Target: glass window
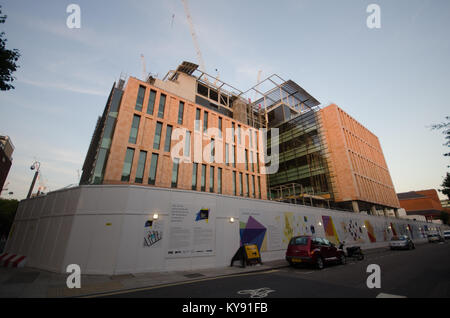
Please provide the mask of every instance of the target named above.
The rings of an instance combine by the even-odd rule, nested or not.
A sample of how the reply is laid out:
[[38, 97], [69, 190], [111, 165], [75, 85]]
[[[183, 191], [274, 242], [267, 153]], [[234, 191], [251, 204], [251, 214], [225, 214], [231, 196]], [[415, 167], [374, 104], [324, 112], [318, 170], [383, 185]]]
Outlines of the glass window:
[[220, 193], [221, 195], [222, 191], [222, 168], [218, 168], [218, 193]]
[[180, 101], [179, 105], [178, 118], [178, 124], [182, 124], [183, 123], [184, 107], [184, 102]]
[[245, 149], [245, 166], [247, 171], [249, 170], [248, 167], [249, 167], [248, 164], [248, 151], [249, 150]]
[[162, 123], [158, 122], [157, 122], [156, 126], [155, 131], [154, 141], [153, 148], [159, 150], [161, 137]]
[[143, 178], [145, 165], [147, 154], [147, 152], [145, 151], [140, 151], [140, 152], [137, 169], [136, 174], [135, 182], [137, 183], [141, 183], [143, 182]]
[[153, 115], [154, 111], [154, 107], [156, 98], [156, 91], [152, 90], [150, 90], [150, 94], [148, 102], [147, 110], [147, 114]]
[[201, 113], [200, 109], [197, 108], [196, 111], [196, 117], [195, 126], [195, 130], [198, 131], [200, 130], [200, 117]]
[[190, 131], [186, 131], [185, 147], [184, 150], [184, 156], [189, 157], [190, 155], [190, 145], [191, 133]]
[[261, 200], [261, 187], [260, 176], [257, 177], [258, 183], [258, 196]]
[[197, 188], [197, 177], [198, 163], [193, 163], [192, 180], [192, 190], [196, 190]]
[[172, 127], [171, 125], [167, 125], [166, 134], [164, 149], [165, 152], [170, 152], [171, 146]]
[[162, 94], [161, 93], [160, 99], [158, 113], [158, 117], [160, 118], [164, 118], [164, 114], [166, 99], [166, 95]]
[[210, 182], [209, 186], [210, 192], [214, 192], [214, 167], [212, 166], [210, 166]]
[[231, 139], [234, 144], [235, 140], [235, 123], [232, 123], [231, 135], [232, 133]]
[[237, 195], [236, 184], [236, 171], [233, 171], [233, 178], [232, 182], [233, 186], [233, 195]]
[[241, 144], [241, 127], [242, 126], [238, 125], [237, 133], [238, 137], [238, 144]]
[[206, 165], [204, 164], [202, 164], [201, 179], [201, 191], [205, 191], [206, 177]]
[[220, 117], [219, 116], [218, 121], [219, 137], [222, 138], [222, 118]]
[[138, 94], [135, 107], [135, 110], [140, 111], [142, 111], [142, 109], [144, 98], [146, 88], [145, 87], [140, 85], [139, 87]]
[[246, 174], [246, 183], [245, 196], [247, 196], [248, 198], [249, 194], [249, 176], [250, 175]]
[[179, 164], [179, 160], [180, 159], [177, 158], [173, 159], [172, 179], [171, 183], [171, 187], [177, 187], [178, 178]]
[[254, 172], [254, 163], [253, 159], [254, 155], [253, 156], [253, 151], [250, 151], [250, 156], [249, 160], [251, 167], [252, 172]]
[[148, 183], [154, 185], [155, 183], [156, 175], [158, 160], [158, 154], [154, 153], [152, 153], [150, 168]]
[[225, 163], [228, 167], [229, 163], [229, 144], [227, 143], [225, 143]]
[[236, 147], [234, 144], [232, 147], [232, 154], [231, 158], [233, 165], [234, 168], [236, 168]]
[[252, 175], [252, 197], [255, 197], [256, 196], [255, 189], [255, 177], [256, 176]]
[[121, 181], [129, 181], [131, 172], [132, 164], [135, 150], [132, 148], [127, 148], [126, 154], [124, 162], [122, 174]]
[[135, 144], [137, 140], [137, 137], [139, 128], [140, 120], [140, 116], [136, 115], [134, 115], [133, 118], [132, 125], [129, 138], [129, 143], [131, 143]]
[[203, 132], [206, 132], [208, 128], [208, 112], [205, 111], [204, 113], [203, 124]]
[[211, 139], [210, 148], [211, 146], [211, 162], [214, 162], [215, 160], [215, 140], [213, 139]]
[[243, 196], [243, 174], [241, 173], [239, 173], [240, 190], [240, 196]]

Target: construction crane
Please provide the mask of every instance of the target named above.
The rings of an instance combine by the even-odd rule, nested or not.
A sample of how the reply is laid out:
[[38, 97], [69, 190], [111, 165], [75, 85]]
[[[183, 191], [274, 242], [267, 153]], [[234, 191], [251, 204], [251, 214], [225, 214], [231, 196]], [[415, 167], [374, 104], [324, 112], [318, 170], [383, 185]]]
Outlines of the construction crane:
[[[194, 44], [197, 56], [198, 61], [200, 65], [200, 69], [202, 72], [206, 72], [204, 61], [200, 49], [198, 42], [197, 37], [190, 13], [189, 9], [188, 2], [187, 0], [181, 0], [184, 6], [184, 8], [187, 19], [190, 29], [191, 34]], [[204, 79], [206, 82], [208, 81], [205, 75]]]

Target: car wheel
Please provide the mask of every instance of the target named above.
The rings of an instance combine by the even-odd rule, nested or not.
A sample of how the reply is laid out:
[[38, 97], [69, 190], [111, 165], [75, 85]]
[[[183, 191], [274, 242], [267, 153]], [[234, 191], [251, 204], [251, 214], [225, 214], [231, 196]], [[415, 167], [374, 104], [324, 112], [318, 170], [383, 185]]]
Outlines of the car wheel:
[[346, 263], [346, 259], [345, 255], [342, 254], [339, 259], [340, 260], [340, 264], [345, 265]]
[[324, 268], [324, 263], [322, 258], [320, 257], [318, 257], [316, 263], [317, 268], [320, 270]]

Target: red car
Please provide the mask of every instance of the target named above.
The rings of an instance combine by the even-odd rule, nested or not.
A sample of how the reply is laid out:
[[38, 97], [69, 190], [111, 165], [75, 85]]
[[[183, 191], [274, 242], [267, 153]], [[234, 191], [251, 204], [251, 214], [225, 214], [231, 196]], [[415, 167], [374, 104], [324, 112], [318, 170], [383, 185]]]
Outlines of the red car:
[[286, 253], [286, 259], [291, 266], [303, 263], [315, 265], [318, 269], [322, 269], [326, 263], [337, 262], [342, 264], [346, 264], [346, 258], [343, 250], [337, 248], [334, 244], [323, 238], [308, 236], [298, 236], [292, 238], [289, 243]]

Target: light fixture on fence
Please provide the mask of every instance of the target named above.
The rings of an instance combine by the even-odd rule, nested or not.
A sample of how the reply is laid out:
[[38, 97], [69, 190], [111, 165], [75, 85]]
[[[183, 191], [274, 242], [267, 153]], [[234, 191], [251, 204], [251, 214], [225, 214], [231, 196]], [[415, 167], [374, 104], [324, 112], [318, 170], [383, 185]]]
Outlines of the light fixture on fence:
[[320, 222], [317, 224], [320, 226], [322, 226], [322, 223]]
[[230, 217], [229, 220], [230, 223], [234, 223], [235, 222], [235, 218], [234, 217]]
[[154, 213], [153, 216], [153, 220], [157, 220], [159, 217], [158, 213]]

